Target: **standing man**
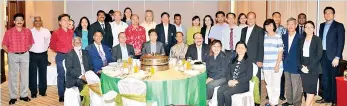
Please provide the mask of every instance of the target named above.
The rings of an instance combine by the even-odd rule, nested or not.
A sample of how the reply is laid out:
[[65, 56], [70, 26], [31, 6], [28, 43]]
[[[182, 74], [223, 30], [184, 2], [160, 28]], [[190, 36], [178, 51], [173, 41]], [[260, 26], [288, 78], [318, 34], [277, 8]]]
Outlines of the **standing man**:
[[284, 56], [283, 61], [283, 65], [285, 80], [285, 86], [286, 96], [287, 102], [281, 105], [283, 106], [287, 106], [292, 105], [297, 106], [301, 106], [302, 100], [302, 81], [299, 73], [301, 69], [300, 70], [297, 66], [297, 56], [302, 54], [297, 54], [297, 49], [299, 41], [302, 37], [302, 35], [296, 32], [296, 19], [294, 18], [288, 18], [287, 23], [288, 33], [284, 34], [282, 37], [284, 48], [283, 54]]
[[[264, 30], [260, 27], [255, 24], [256, 22], [256, 14], [253, 12], [249, 12], [247, 15], [247, 20], [248, 26], [242, 29], [241, 33], [241, 37], [240, 41], [242, 41], [246, 43], [247, 45], [247, 49], [248, 59], [258, 66], [258, 69], [257, 76], [259, 80], [261, 76], [261, 67], [263, 66], [264, 50]], [[259, 89], [260, 91], [260, 87], [259, 85]], [[259, 84], [260, 86], [260, 83]]]
[[302, 13], [301, 12], [298, 16], [298, 24], [296, 30], [296, 32], [302, 35], [304, 35], [305, 31], [304, 30], [304, 24], [305, 24], [307, 19], [306, 18], [306, 14]]
[[[280, 12], [275, 12], [272, 14], [272, 18], [275, 22], [277, 28], [276, 31], [277, 34], [283, 36], [285, 34], [287, 29], [283, 28], [285, 27], [281, 25], [281, 16]], [[282, 95], [281, 93], [281, 96], [284, 96], [284, 94]], [[282, 90], [282, 86], [281, 84], [281, 88]]]
[[47, 51], [49, 46], [51, 35], [50, 31], [47, 29], [42, 27], [42, 21], [40, 16], [36, 16], [35, 18], [34, 16], [34, 28], [31, 29], [32, 34], [35, 42], [31, 48], [30, 51], [29, 71], [29, 88], [31, 92], [31, 98], [36, 98], [37, 94], [37, 74], [38, 72], [39, 80], [39, 94], [42, 96], [46, 96], [47, 82], [47, 72], [48, 56]]
[[161, 15], [161, 19], [162, 23], [158, 24], [155, 29], [158, 35], [158, 37], [157, 41], [159, 41], [163, 43], [164, 44], [165, 54], [168, 55], [169, 55], [170, 48], [174, 45], [175, 45], [177, 41], [176, 40], [175, 38], [176, 34], [176, 27], [173, 25], [169, 23], [169, 20], [170, 16], [167, 12], [163, 12]]
[[[178, 14], [174, 14], [174, 24], [176, 28], [177, 33], [178, 32], [182, 32], [183, 34], [183, 35], [187, 35], [187, 30], [185, 26], [183, 24], [182, 26], [181, 19], [181, 15], [177, 13]], [[186, 43], [187, 41], [187, 40], [186, 36], [184, 37], [183, 38], [183, 42]]]
[[20, 100], [22, 100], [28, 102], [30, 101], [30, 98], [28, 98], [28, 82], [29, 57], [29, 53], [28, 51], [31, 47], [34, 42], [32, 35], [32, 34], [29, 29], [23, 27], [24, 23], [24, 15], [20, 13], [18, 13], [14, 15], [14, 21], [15, 27], [13, 27], [9, 29], [5, 32], [4, 38], [2, 43], [2, 47], [4, 51], [8, 53], [8, 63], [9, 67], [8, 74], [9, 80], [8, 85], [10, 98], [9, 105], [14, 104], [16, 103], [18, 94], [17, 95], [18, 89], [17, 90], [18, 83], [18, 77], [20, 74]]
[[112, 47], [113, 47], [119, 44], [118, 37], [119, 33], [124, 32], [125, 32], [125, 30], [128, 26], [128, 24], [124, 23], [126, 22], [121, 21], [122, 16], [120, 11], [115, 11], [115, 13], [113, 13], [114, 21], [112, 22], [110, 22], [111, 27], [113, 36], [113, 43]]
[[228, 28], [228, 26], [225, 22], [225, 13], [222, 11], [218, 11], [215, 15], [217, 23], [217, 25], [216, 23], [213, 27], [212, 25], [209, 35], [210, 40], [211, 38], [211, 42], [216, 39], [217, 40], [222, 40], [222, 31], [224, 28]]
[[222, 37], [222, 46], [223, 44], [222, 50], [225, 51], [227, 58], [231, 59], [233, 52], [235, 49], [236, 44], [239, 40], [240, 42], [241, 32], [241, 28], [236, 25], [235, 22], [236, 15], [235, 14], [230, 12], [231, 13], [227, 13], [226, 18], [227, 24], [228, 22], [228, 27], [224, 29], [223, 28]]
[[58, 18], [58, 19], [60, 26], [61, 27], [53, 32], [50, 44], [50, 47], [53, 52], [56, 52], [56, 55], [55, 59], [57, 67], [57, 74], [58, 72], [57, 81], [58, 92], [59, 98], [59, 102], [64, 102], [65, 83], [65, 73], [64, 68], [62, 64], [63, 60], [66, 58], [66, 54], [74, 47], [72, 47], [72, 43], [71, 41], [73, 38], [74, 31], [68, 28], [70, 17], [68, 14], [61, 14]]
[[[272, 18], [275, 22], [277, 28], [276, 30], [276, 34], [281, 35], [283, 38], [283, 35], [287, 33], [286, 30], [288, 29], [283, 28], [285, 27], [281, 25], [281, 14], [279, 12], [275, 12], [272, 14]], [[284, 72], [281, 77], [280, 92], [280, 100], [285, 100], [284, 94], [285, 94], [284, 84], [285, 82]]]
[[102, 32], [103, 38], [102, 43], [108, 46], [108, 47], [112, 47], [113, 45], [113, 36], [111, 26], [109, 22], [105, 22], [105, 14], [106, 14], [103, 10], [99, 10], [97, 13], [97, 21], [92, 24], [91, 23], [90, 30], [89, 32], [88, 30], [88, 41], [89, 39], [88, 43], [91, 44], [93, 43], [93, 37], [95, 32], [99, 30], [100, 31]]
[[321, 79], [323, 90], [323, 98], [315, 102], [320, 103], [332, 102], [332, 106], [336, 106], [336, 82], [335, 78], [338, 74], [338, 70], [339, 60], [342, 59], [342, 53], [344, 48], [345, 40], [345, 29], [343, 24], [338, 22], [334, 20], [335, 13], [335, 9], [331, 7], [326, 7], [323, 12], [324, 12], [324, 17], [326, 21], [326, 22], [320, 24], [319, 36], [322, 40], [323, 50], [323, 56], [321, 61], [322, 65], [323, 73]]

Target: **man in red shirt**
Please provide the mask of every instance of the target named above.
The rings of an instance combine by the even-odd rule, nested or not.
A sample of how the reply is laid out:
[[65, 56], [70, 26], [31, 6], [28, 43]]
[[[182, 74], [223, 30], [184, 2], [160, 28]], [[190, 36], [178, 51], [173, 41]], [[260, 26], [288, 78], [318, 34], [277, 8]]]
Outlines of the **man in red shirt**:
[[126, 39], [126, 43], [132, 45], [134, 47], [135, 51], [135, 58], [140, 58], [141, 54], [142, 45], [146, 42], [146, 31], [144, 27], [140, 26], [139, 25], [139, 19], [138, 15], [134, 14], [132, 14], [131, 19], [132, 25], [131, 25], [127, 28], [126, 28], [125, 32], [127, 40]]
[[61, 14], [58, 18], [59, 23], [61, 27], [53, 32], [51, 39], [50, 46], [51, 50], [57, 53], [55, 59], [57, 67], [57, 71], [58, 75], [57, 80], [58, 93], [59, 97], [59, 102], [64, 102], [65, 83], [65, 73], [63, 65], [63, 60], [65, 59], [66, 55], [73, 47], [72, 48], [73, 31], [72, 29], [68, 29], [69, 22], [70, 20], [70, 16], [67, 14]]
[[15, 27], [11, 28], [5, 32], [4, 38], [2, 43], [2, 47], [4, 51], [8, 53], [9, 75], [9, 80], [8, 85], [10, 97], [9, 105], [14, 104], [17, 100], [17, 95], [18, 88], [17, 90], [18, 80], [18, 71], [20, 74], [20, 100], [26, 101], [26, 102], [30, 101], [30, 98], [28, 98], [28, 90], [29, 90], [28, 86], [29, 58], [29, 54], [28, 52], [34, 42], [31, 31], [23, 26], [24, 24], [24, 15], [20, 13], [18, 13], [14, 15], [14, 21]]

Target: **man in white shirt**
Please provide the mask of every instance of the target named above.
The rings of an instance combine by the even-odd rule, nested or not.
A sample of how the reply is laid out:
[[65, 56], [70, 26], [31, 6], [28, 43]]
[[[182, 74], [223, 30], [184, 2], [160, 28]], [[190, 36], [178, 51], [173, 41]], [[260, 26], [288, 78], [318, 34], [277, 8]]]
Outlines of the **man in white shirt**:
[[83, 87], [86, 83], [86, 79], [85, 74], [87, 71], [91, 71], [93, 67], [92, 67], [90, 58], [87, 50], [83, 50], [81, 47], [81, 39], [80, 37], [76, 37], [73, 39], [73, 43], [74, 49], [73, 49], [69, 52], [67, 54], [65, 61], [66, 75], [66, 88], [77, 87], [78, 87], [80, 91], [84, 88]]
[[239, 41], [240, 41], [241, 32], [241, 28], [240, 28], [235, 24], [235, 20], [236, 16], [235, 14], [230, 12], [226, 15], [228, 26], [228, 27], [223, 30], [222, 35], [222, 41], [221, 41], [223, 46], [222, 49], [226, 54], [229, 59], [232, 55], [233, 50], [235, 50], [236, 43]]
[[[179, 14], [175, 14], [174, 17], [174, 24], [176, 28], [177, 33], [178, 32], [181, 32], [185, 35], [187, 35], [186, 32], [187, 34], [187, 30], [185, 26], [181, 24], [181, 15]], [[183, 37], [183, 42], [186, 43], [186, 37], [187, 36]]]
[[47, 74], [48, 56], [47, 51], [49, 46], [51, 35], [50, 31], [47, 29], [42, 27], [42, 22], [41, 17], [37, 16], [35, 17], [34, 18], [34, 26], [31, 30], [33, 37], [35, 43], [34, 43], [29, 51], [30, 55], [29, 66], [29, 88], [31, 92], [31, 98], [36, 98], [37, 96], [37, 75], [39, 75], [39, 94], [42, 96], [46, 96], [47, 82]]
[[115, 11], [114, 15], [113, 13], [114, 21], [112, 22], [110, 22], [111, 27], [113, 36], [113, 46], [111, 47], [117, 46], [115, 45], [119, 44], [118, 38], [118, 34], [121, 32], [124, 32], [125, 30], [128, 26], [126, 23], [121, 21], [122, 16], [120, 11]]
[[154, 18], [153, 11], [151, 10], [146, 10], [145, 19], [145, 21], [139, 25], [143, 27], [144, 27], [146, 31], [146, 41], [149, 41], [150, 39], [148, 33], [149, 30], [151, 29], [155, 29], [155, 28], [157, 24], [158, 23], [154, 22]]

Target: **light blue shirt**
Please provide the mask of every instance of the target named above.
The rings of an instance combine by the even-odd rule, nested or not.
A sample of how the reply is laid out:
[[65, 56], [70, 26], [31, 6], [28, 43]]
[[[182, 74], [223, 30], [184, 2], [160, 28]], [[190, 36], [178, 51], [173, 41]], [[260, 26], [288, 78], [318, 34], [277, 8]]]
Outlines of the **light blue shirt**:
[[82, 39], [81, 37], [82, 41], [82, 49], [85, 49], [88, 45], [88, 31], [86, 31], [82, 30]]
[[122, 60], [128, 60], [128, 52], [125, 44], [124, 48], [122, 45], [120, 45], [121, 49], [122, 56]]
[[333, 20], [332, 21], [326, 22], [324, 27], [323, 36], [322, 42], [323, 50], [326, 50], [326, 37], [331, 25]]
[[150, 42], [151, 52], [152, 53], [156, 53], [156, 43], [154, 43], [154, 44]]
[[212, 38], [218, 40], [222, 40], [222, 35], [223, 29], [228, 28], [228, 24], [224, 23], [222, 25], [218, 24], [216, 24], [213, 26], [212, 27], [209, 34], [209, 38]]

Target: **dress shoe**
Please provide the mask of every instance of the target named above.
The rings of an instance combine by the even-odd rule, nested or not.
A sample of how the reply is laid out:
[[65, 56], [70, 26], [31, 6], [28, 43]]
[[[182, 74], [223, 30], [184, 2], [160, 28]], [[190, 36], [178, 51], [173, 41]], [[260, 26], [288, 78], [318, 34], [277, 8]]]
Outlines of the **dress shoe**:
[[36, 98], [38, 96], [36, 94], [32, 94], [31, 97], [32, 98]]
[[64, 102], [64, 96], [60, 97], [59, 98], [59, 102]]
[[48, 96], [45, 94], [39, 94], [42, 96]]
[[12, 99], [9, 101], [9, 105], [16, 104], [14, 103], [18, 100], [16, 99]]
[[28, 102], [31, 100], [30, 98], [26, 97], [20, 97], [20, 101], [21, 100]]
[[255, 106], [260, 106], [260, 104], [255, 103]]
[[323, 100], [325, 99], [321, 99], [319, 100], [314, 101], [317, 103], [331, 103], [328, 101]]
[[286, 100], [286, 99], [287, 98], [283, 97], [278, 98], [283, 101]]
[[46, 65], [50, 66], [51, 64], [51, 62], [47, 62], [49, 63]]
[[285, 106], [294, 105], [287, 102], [285, 103], [283, 103], [282, 106]]
[[332, 103], [331, 106], [336, 106], [336, 103]]
[[266, 95], [266, 99], [269, 99], [268, 95], [267, 97]]

